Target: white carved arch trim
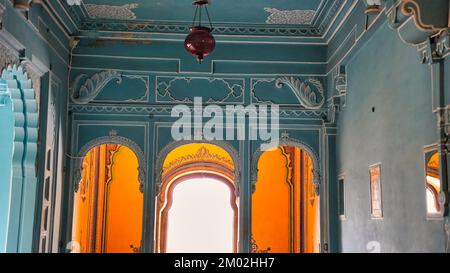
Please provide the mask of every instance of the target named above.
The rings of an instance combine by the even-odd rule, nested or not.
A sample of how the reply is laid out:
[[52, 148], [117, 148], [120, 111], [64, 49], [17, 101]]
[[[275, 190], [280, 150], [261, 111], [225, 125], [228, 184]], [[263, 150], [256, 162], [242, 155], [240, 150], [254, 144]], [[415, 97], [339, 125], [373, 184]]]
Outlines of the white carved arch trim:
[[78, 155], [75, 160], [74, 173], [74, 191], [77, 192], [78, 191], [83, 169], [82, 170], [83, 162], [84, 158], [89, 151], [93, 148], [100, 145], [105, 144], [118, 144], [130, 148], [134, 153], [138, 160], [138, 178], [140, 186], [140, 190], [143, 194], [145, 185], [147, 178], [147, 174], [146, 170], [147, 166], [147, 162], [144, 153], [138, 144], [131, 140], [127, 138], [120, 136], [115, 135], [106, 136], [97, 138], [92, 140], [86, 144], [79, 150]]
[[37, 105], [35, 99], [31, 80], [21, 66], [8, 66], [8, 67], [2, 71], [1, 78], [3, 85], [3, 89], [0, 93], [1, 101], [8, 99], [12, 100], [12, 108], [15, 118], [14, 122], [15, 126], [14, 139], [14, 159], [18, 159], [13, 162], [22, 166], [22, 168], [14, 168], [13, 172], [20, 172], [23, 176], [27, 175], [23, 172], [27, 172], [35, 178], [35, 160], [37, 151], [38, 129], [38, 120]]
[[225, 150], [231, 157], [233, 161], [234, 167], [234, 172], [236, 192], [237, 196], [239, 195], [239, 190], [240, 172], [239, 168], [240, 164], [240, 158], [239, 154], [235, 148], [229, 143], [225, 141], [218, 141], [196, 140], [188, 141], [182, 140], [180, 141], [174, 141], [168, 144], [160, 151], [158, 155], [155, 167], [156, 183], [156, 191], [155, 195], [158, 195], [161, 189], [163, 180], [162, 175], [164, 161], [169, 153], [178, 147], [190, 144], [201, 144], [201, 143], [214, 145], [219, 147]]

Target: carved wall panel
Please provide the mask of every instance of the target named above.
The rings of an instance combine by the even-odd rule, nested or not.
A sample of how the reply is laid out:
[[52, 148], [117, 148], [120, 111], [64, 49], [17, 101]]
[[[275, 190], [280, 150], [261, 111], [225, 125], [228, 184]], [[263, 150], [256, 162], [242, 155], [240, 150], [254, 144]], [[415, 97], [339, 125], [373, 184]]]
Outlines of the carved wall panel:
[[127, 74], [114, 70], [105, 70], [92, 75], [82, 74], [76, 76], [71, 86], [70, 93], [71, 101], [76, 104], [86, 104], [92, 102], [148, 102], [150, 90], [150, 81], [148, 76], [142, 75], [133, 75]]
[[205, 77], [176, 77], [156, 76], [156, 102], [173, 103], [192, 103], [195, 97], [203, 97], [203, 102], [214, 103], [243, 103], [245, 87], [245, 79], [231, 78], [223, 78], [213, 77], [209, 78]]
[[281, 77], [275, 78], [252, 79], [250, 88], [252, 103], [273, 103], [283, 105], [292, 105], [296, 106], [300, 105], [302, 108], [314, 110], [315, 109], [320, 109], [324, 105], [325, 99], [325, 90], [322, 81], [316, 78], [311, 78], [303, 79], [296, 77]]

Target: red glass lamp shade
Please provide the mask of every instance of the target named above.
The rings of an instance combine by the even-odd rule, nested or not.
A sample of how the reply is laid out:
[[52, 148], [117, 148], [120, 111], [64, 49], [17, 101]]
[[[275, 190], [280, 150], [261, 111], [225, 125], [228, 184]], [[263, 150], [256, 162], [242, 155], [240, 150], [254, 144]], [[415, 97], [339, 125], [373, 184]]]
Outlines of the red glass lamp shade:
[[189, 35], [186, 37], [184, 45], [186, 50], [191, 54], [196, 57], [199, 63], [202, 63], [204, 57], [210, 54], [215, 48], [215, 39], [211, 33], [211, 29], [207, 27], [198, 26], [192, 28]]

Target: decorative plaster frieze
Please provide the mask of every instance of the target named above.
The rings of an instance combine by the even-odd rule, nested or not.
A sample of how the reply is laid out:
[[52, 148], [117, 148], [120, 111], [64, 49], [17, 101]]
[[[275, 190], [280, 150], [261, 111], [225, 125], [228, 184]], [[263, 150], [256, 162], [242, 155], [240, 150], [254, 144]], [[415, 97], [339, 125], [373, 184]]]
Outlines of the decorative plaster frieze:
[[129, 113], [136, 114], [155, 114], [166, 115], [170, 116], [173, 107], [156, 107], [136, 106], [114, 105], [85, 105], [71, 104], [69, 106], [69, 110], [74, 112], [83, 113], [92, 113], [115, 114], [131, 114]]
[[309, 78], [304, 81], [296, 77], [280, 77], [276, 79], [275, 85], [277, 88], [281, 88], [286, 85], [290, 88], [297, 98], [299, 102], [304, 108], [309, 109], [320, 109], [324, 105], [325, 99], [324, 90], [323, 85], [321, 81], [315, 78]]
[[77, 104], [85, 104], [90, 102], [95, 99], [107, 84], [113, 80], [116, 80], [119, 85], [122, 81], [122, 74], [117, 71], [113, 70], [107, 70], [95, 74], [89, 77], [88, 75], [82, 74], [76, 77], [70, 89], [70, 96], [72, 101]]
[[280, 24], [303, 25], [310, 25], [317, 11], [313, 10], [279, 10], [275, 8], [265, 7], [264, 10], [270, 14], [265, 22], [268, 24]]
[[[158, 106], [137, 106], [115, 105], [87, 105], [69, 104], [69, 110], [73, 112], [79, 113], [112, 114], [128, 114], [147, 115], [152, 116], [156, 115], [165, 116], [171, 116], [172, 107]], [[326, 113], [324, 109], [317, 110], [295, 109], [279, 109], [279, 116], [281, 119], [286, 118], [303, 118], [320, 119]]]
[[[81, 23], [80, 29], [89, 31], [122, 32], [132, 32], [155, 33], [167, 33], [184, 34], [189, 33], [190, 29], [189, 25], [175, 23], [169, 24], [162, 22], [147, 22], [143, 21], [125, 22], [100, 22], [96, 20], [86, 20]], [[310, 26], [288, 27], [280, 26], [282, 27], [274, 26], [267, 27], [265, 26], [240, 26], [221, 24], [215, 24], [212, 33], [216, 35], [257, 35], [280, 36], [295, 36], [320, 37], [321, 33], [319, 29]]]
[[96, 19], [110, 19], [127, 20], [131, 20], [136, 19], [136, 14], [132, 10], [138, 8], [138, 4], [135, 3], [131, 4], [127, 4], [118, 6], [114, 5], [107, 5], [89, 4], [85, 4], [86, 9], [90, 17]]

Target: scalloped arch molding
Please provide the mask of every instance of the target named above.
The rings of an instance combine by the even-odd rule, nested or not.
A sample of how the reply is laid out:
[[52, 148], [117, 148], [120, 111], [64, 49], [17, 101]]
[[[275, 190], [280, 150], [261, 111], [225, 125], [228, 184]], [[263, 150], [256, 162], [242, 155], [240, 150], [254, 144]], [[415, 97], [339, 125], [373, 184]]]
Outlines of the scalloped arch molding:
[[[0, 79], [0, 106], [2, 130], [2, 142], [3, 148], [11, 154], [3, 158], [1, 189], [2, 195], [0, 208], [2, 220], [0, 230], [0, 246], [5, 246], [0, 252], [31, 252], [31, 246], [34, 220], [36, 191], [37, 182], [35, 164], [37, 151], [38, 131], [38, 120], [37, 107], [31, 80], [21, 66], [13, 65], [3, 70]], [[9, 174], [3, 173], [9, 169]], [[9, 123], [4, 119], [11, 119]]]

